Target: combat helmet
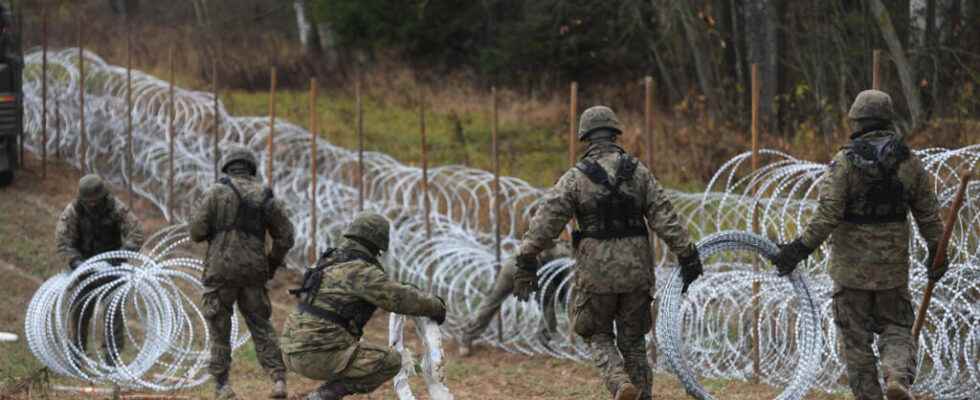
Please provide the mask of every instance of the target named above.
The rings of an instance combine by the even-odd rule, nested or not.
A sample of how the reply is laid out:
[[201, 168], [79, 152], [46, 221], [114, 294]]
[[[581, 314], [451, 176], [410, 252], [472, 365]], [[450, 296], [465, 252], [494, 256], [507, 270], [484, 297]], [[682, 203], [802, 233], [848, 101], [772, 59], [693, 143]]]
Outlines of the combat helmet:
[[852, 120], [873, 119], [877, 119], [890, 121], [894, 113], [892, 101], [891, 97], [883, 91], [871, 89], [860, 92], [856, 97], [848, 113], [848, 118]]
[[235, 144], [228, 148], [222, 161], [220, 168], [221, 172], [225, 173], [228, 167], [233, 163], [237, 161], [242, 161], [249, 165], [253, 175], [256, 173], [258, 163], [254, 154], [251, 150], [244, 146]]
[[345, 238], [356, 238], [365, 241], [380, 251], [387, 251], [389, 247], [389, 223], [386, 218], [376, 213], [368, 212], [363, 212], [356, 216], [343, 235]]
[[78, 198], [84, 201], [92, 201], [100, 199], [107, 195], [109, 193], [104, 184], [103, 180], [98, 176], [94, 174], [89, 174], [82, 177], [79, 182], [78, 191]]
[[600, 105], [591, 107], [585, 110], [580, 117], [578, 133], [578, 138], [580, 141], [586, 139], [588, 135], [596, 130], [604, 128], [613, 130], [622, 134], [622, 126], [615, 113], [609, 107]]

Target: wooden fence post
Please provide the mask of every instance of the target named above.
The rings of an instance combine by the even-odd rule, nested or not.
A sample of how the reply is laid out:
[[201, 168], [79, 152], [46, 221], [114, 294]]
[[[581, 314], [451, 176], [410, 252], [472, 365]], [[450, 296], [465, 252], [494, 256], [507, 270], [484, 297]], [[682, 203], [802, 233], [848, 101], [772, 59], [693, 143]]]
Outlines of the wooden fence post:
[[47, 171], [47, 149], [48, 145], [47, 122], [47, 81], [48, 77], [47, 73], [48, 65], [47, 55], [48, 45], [47, 26], [48, 28], [48, 18], [47, 7], [42, 4], [42, 77], [41, 90], [42, 104], [41, 123], [42, 143], [41, 147], [42, 155], [42, 180], [46, 179]]
[[422, 176], [422, 190], [426, 239], [431, 238], [431, 227], [430, 216], [431, 206], [428, 194], [428, 161], [425, 116], [425, 101], [424, 97], [420, 96], [420, 106], [419, 110], [420, 114], [421, 152]]
[[220, 156], [219, 147], [219, 143], [221, 135], [221, 123], [219, 111], [219, 101], [217, 60], [212, 60], [212, 79], [213, 105], [214, 123], [213, 121], [214, 139], [212, 145], [212, 150], [214, 181], [217, 182], [220, 176], [219, 163]]
[[172, 46], [169, 52], [169, 59], [170, 77], [169, 88], [168, 133], [168, 180], [167, 184], [168, 188], [167, 206], [167, 210], [171, 220], [173, 219], [174, 179], [174, 151], [175, 129], [174, 125], [175, 121], [175, 77], [174, 54], [174, 47]]
[[578, 141], [577, 134], [576, 118], [577, 116], [577, 97], [578, 87], [577, 82], [572, 82], [570, 86], [570, 94], [569, 113], [568, 160], [570, 168], [576, 164], [576, 146]]
[[[758, 64], [752, 64], [751, 69], [751, 140], [752, 146], [751, 167], [753, 172], [757, 171], [759, 165], [758, 154], [759, 146], [758, 137], [760, 90], [758, 71]], [[761, 342], [759, 334], [759, 326], [761, 319], [760, 307], [758, 297], [761, 290], [761, 286], [759, 281], [755, 280], [752, 285], [754, 318], [752, 327], [753, 343], [752, 351], [753, 373], [753, 381], [759, 382], [761, 373], [760, 356], [761, 350], [760, 348]], [[758, 224], [757, 207], [754, 206], [752, 216], [752, 231], [756, 233], [760, 233]], [[753, 262], [753, 269], [757, 274], [760, 270], [758, 262]]]
[[360, 78], [355, 83], [356, 109], [356, 124], [357, 146], [357, 170], [358, 176], [357, 180], [358, 192], [358, 211], [363, 211], [364, 207], [365, 188], [364, 185], [364, 166], [363, 157], [364, 145], [363, 122], [363, 113], [362, 98]]
[[310, 210], [310, 229], [309, 236], [310, 246], [309, 261], [311, 265], [316, 262], [318, 254], [317, 241], [317, 205], [316, 201], [317, 189], [317, 115], [316, 107], [317, 87], [317, 82], [316, 78], [311, 78], [310, 82], [309, 105], [309, 115], [311, 162], [310, 199], [311, 199]]
[[80, 169], [83, 174], [87, 171], [87, 142], [85, 122], [85, 76], [84, 63], [83, 40], [83, 20], [79, 12], [78, 21], [78, 38], [77, 36], [79, 79], [79, 103], [80, 117], [79, 121], [80, 153]]
[[271, 188], [273, 184], [274, 143], [276, 116], [276, 98], [277, 72], [275, 67], [272, 67], [270, 74], [270, 86], [269, 109], [270, 120], [269, 131], [267, 146], [267, 185]]
[[[127, 137], [126, 158], [126, 183], [128, 199], [128, 205], [132, 211], [134, 208], [134, 193], [132, 183], [132, 169], [134, 164], [133, 145], [133, 115], [132, 92], [132, 35], [131, 31], [127, 36], [126, 56], [127, 64], [126, 74], [127, 78], [126, 89], [127, 117], [127, 124], [126, 133]], [[127, 18], [127, 29], [132, 28]]]
[[[497, 268], [498, 278], [502, 269], [501, 258], [501, 221], [500, 198], [500, 173], [499, 154], [498, 131], [498, 115], [497, 92], [495, 87], [491, 87], [491, 152], [493, 173], [492, 200], [493, 217], [495, 244], [495, 260]], [[497, 327], [498, 341], [503, 342], [503, 316], [502, 309], [498, 309]]]
[[881, 50], [876, 48], [873, 52], [872, 78], [872, 88], [876, 90], [880, 90], [880, 66]]

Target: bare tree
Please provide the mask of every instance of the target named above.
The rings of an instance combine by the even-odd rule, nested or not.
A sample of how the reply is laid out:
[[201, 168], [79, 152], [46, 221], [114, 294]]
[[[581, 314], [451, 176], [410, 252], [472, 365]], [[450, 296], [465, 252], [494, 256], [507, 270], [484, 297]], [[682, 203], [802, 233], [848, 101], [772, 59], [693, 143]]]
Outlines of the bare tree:
[[869, 4], [873, 15], [877, 21], [881, 32], [897, 69], [903, 92], [906, 99], [911, 117], [911, 126], [914, 131], [922, 122], [922, 104], [921, 97], [912, 66], [907, 59], [903, 45], [894, 27], [888, 10], [880, 0], [870, 0]]
[[775, 5], [776, 0], [745, 0], [743, 9], [745, 13], [745, 25], [744, 29], [748, 49], [747, 60], [749, 64], [759, 64], [760, 85], [759, 112], [761, 125], [768, 130], [772, 130], [774, 126], [773, 107], [778, 90], [779, 74], [779, 38], [777, 30], [778, 18], [778, 11]]

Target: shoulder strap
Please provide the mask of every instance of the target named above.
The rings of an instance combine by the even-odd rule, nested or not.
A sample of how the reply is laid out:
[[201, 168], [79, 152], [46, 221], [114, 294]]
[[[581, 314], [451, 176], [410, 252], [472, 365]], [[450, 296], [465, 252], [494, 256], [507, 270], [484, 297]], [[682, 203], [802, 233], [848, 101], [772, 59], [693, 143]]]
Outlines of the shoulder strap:
[[577, 162], [575, 167], [589, 178], [593, 183], [601, 185], [612, 190], [612, 185], [606, 172], [598, 162], [590, 159], [586, 159]]
[[232, 189], [239, 201], [243, 201], [243, 198], [240, 191], [238, 189], [233, 183], [229, 177], [225, 176], [226, 177], [222, 177], [219, 181], [220, 183], [225, 185]]

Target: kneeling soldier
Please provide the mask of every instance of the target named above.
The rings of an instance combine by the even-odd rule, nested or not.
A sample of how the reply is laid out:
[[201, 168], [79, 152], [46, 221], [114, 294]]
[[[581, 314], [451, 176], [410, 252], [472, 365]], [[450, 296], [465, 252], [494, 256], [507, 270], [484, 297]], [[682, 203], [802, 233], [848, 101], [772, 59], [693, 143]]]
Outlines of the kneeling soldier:
[[389, 247], [389, 223], [382, 215], [362, 212], [349, 226], [339, 247], [325, 252], [314, 267], [304, 274], [303, 287], [289, 291], [300, 298], [297, 308], [288, 318], [281, 341], [287, 367], [292, 371], [311, 379], [325, 382], [306, 397], [313, 400], [339, 399], [354, 393], [370, 393], [397, 374], [401, 368], [401, 355], [391, 348], [361, 342], [364, 327], [378, 308], [398, 314], [429, 317], [441, 324], [445, 319], [446, 309], [442, 299], [390, 279], [376, 258]]

